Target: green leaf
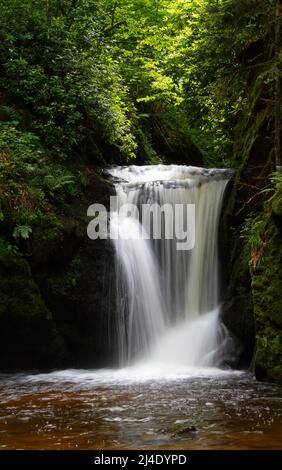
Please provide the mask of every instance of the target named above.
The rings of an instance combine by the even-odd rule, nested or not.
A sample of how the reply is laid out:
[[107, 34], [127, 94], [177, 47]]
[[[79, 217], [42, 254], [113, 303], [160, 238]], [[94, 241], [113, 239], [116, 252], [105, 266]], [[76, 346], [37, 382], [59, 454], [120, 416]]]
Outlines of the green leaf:
[[14, 229], [13, 233], [13, 237], [17, 239], [23, 238], [21, 239], [27, 240], [32, 232], [32, 228], [30, 226], [26, 225], [17, 225]]

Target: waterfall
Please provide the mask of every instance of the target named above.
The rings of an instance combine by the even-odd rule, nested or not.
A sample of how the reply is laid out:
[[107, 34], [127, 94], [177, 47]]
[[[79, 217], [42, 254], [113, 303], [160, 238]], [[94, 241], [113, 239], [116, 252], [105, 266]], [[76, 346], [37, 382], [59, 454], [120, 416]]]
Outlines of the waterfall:
[[[228, 332], [220, 321], [219, 294], [218, 237], [219, 221], [224, 193], [230, 174], [228, 170], [213, 169], [209, 170], [195, 167], [172, 165], [143, 166], [115, 167], [108, 172], [114, 177], [118, 202], [116, 212], [111, 214], [110, 226], [116, 254], [117, 322], [116, 327], [120, 364], [125, 365], [141, 359], [160, 363], [195, 367], [204, 367], [217, 366], [222, 362], [229, 342]], [[187, 230], [187, 235], [193, 238], [188, 229], [189, 218], [184, 210], [188, 205], [195, 208], [194, 228], [195, 242], [192, 249], [178, 249], [181, 230], [177, 226], [172, 234], [167, 229], [172, 226], [178, 209], [183, 207], [182, 221]], [[145, 217], [141, 209], [144, 204], [151, 206], [156, 205], [169, 208], [166, 216], [159, 219], [160, 238], [153, 238], [152, 216]], [[132, 204], [139, 210], [129, 216], [129, 211], [119, 212], [124, 205]]]

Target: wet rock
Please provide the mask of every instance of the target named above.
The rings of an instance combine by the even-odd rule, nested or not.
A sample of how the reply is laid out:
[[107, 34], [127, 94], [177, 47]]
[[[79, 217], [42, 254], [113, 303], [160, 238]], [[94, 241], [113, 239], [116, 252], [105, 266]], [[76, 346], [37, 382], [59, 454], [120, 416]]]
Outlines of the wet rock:
[[39, 290], [33, 278], [28, 262], [20, 255], [14, 252], [5, 244], [1, 241], [0, 246], [0, 283], [1, 287], [0, 300], [0, 370], [5, 371], [51, 367], [59, 366], [62, 362], [66, 353], [64, 342], [59, 334], [51, 312], [47, 308], [42, 298]]
[[195, 435], [198, 431], [196, 427], [193, 425], [188, 425], [184, 423], [179, 423], [175, 424], [171, 431], [173, 437], [178, 437], [188, 435], [186, 436], [191, 436]]
[[[68, 354], [65, 365], [71, 367], [101, 367], [113, 363], [115, 347], [114, 341], [110, 341], [111, 329], [115, 328], [114, 317], [116, 307], [115, 298], [115, 259], [114, 248], [111, 240], [90, 240], [87, 235], [87, 226], [90, 221], [86, 216], [88, 206], [94, 203], [103, 204], [108, 210], [111, 195], [115, 194], [113, 184], [109, 181], [94, 173], [91, 178], [88, 192], [80, 207], [80, 228], [82, 235], [77, 243], [72, 242], [69, 250], [65, 249], [67, 256], [57, 263], [53, 262], [49, 265], [45, 264], [37, 274], [37, 279], [43, 297], [54, 318], [57, 328], [67, 347]], [[64, 242], [68, 245], [70, 233]], [[76, 232], [72, 237], [77, 240]]]
[[110, 195], [114, 195], [114, 188], [110, 181], [89, 170], [89, 184], [82, 198], [74, 202], [73, 206], [65, 207], [61, 214], [62, 229], [50, 237], [44, 236], [44, 227], [37, 227], [29, 244], [29, 252], [26, 256], [16, 253], [5, 241], [0, 247], [0, 370], [5, 371], [28, 369], [50, 369], [60, 367], [95, 367], [109, 363], [113, 354], [114, 342], [110, 348], [108, 325], [114, 325], [112, 316], [115, 311], [115, 301], [114, 278], [115, 274], [114, 249], [110, 240], [89, 240], [87, 233], [87, 226], [90, 220], [86, 217], [88, 205], [98, 202], [109, 207]]

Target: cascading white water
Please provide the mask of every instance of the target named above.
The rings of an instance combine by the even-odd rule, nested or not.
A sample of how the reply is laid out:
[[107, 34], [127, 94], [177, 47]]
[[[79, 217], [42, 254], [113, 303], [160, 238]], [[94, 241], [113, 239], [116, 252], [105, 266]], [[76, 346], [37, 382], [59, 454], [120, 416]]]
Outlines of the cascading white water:
[[118, 260], [117, 273], [117, 284], [118, 316], [117, 321], [118, 343], [121, 363], [124, 364], [141, 352], [148, 351], [151, 345], [155, 344], [158, 339], [164, 332], [164, 305], [162, 300], [161, 289], [159, 279], [160, 275], [149, 240], [137, 239], [139, 227], [139, 221], [125, 217], [121, 220], [119, 217], [113, 217], [111, 223], [113, 232], [119, 237], [115, 242]]
[[[161, 219], [162, 239], [148, 239], [151, 234], [150, 220], [141, 216], [141, 211], [133, 218], [126, 215], [120, 216], [116, 213], [111, 215], [111, 230], [115, 237], [114, 241], [117, 259], [117, 328], [120, 362], [124, 365], [140, 359], [177, 366], [207, 367], [220, 365], [229, 339], [227, 329], [221, 324], [219, 316], [218, 227], [224, 193], [229, 177], [229, 170], [207, 169], [174, 165], [157, 165], [155, 166], [140, 166], [118, 167], [110, 170], [110, 174], [117, 179], [116, 188], [119, 208], [126, 203], [136, 204], [140, 209], [143, 204], [170, 204], [173, 209], [171, 217], [179, 204], [195, 204], [195, 244], [192, 250], [177, 250], [177, 241], [175, 233], [173, 239], [165, 239], [167, 219]], [[148, 237], [138, 238], [141, 229]]]

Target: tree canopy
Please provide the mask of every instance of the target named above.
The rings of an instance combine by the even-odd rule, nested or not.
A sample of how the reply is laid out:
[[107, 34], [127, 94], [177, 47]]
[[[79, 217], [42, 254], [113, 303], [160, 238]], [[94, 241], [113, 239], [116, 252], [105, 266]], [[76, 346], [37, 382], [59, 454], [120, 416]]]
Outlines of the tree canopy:
[[[117, 148], [122, 161], [131, 161], [141, 154], [148, 159], [162, 159], [166, 155], [158, 154], [154, 146], [158, 140], [164, 140], [168, 147], [184, 137], [194, 140], [210, 162], [221, 163], [230, 153], [230, 145], [234, 137], [232, 133], [238, 116], [248, 105], [248, 80], [256, 68], [263, 74], [259, 77], [266, 84], [271, 82], [275, 74], [275, 57], [268, 49], [273, 48], [274, 5], [272, 0], [82, 0], [1, 0], [0, 52], [1, 72], [1, 110], [2, 122], [9, 122], [18, 129], [34, 132], [53, 155], [69, 156], [83, 147], [86, 152], [93, 154], [97, 162], [112, 160], [117, 153], [109, 150], [109, 156], [105, 155], [105, 145]], [[256, 49], [260, 65], [252, 53]]]
[[33, 206], [39, 211], [47, 204], [77, 196], [88, 180], [79, 167], [83, 161], [99, 167], [111, 164], [168, 162], [240, 167], [250, 156], [257, 146], [264, 149], [260, 164], [272, 171], [274, 160], [279, 164], [280, 126], [280, 79], [281, 57], [276, 4], [281, 2], [270, 0], [0, 0], [0, 116], [1, 180], [0, 203], [4, 207], [13, 205], [12, 198], [16, 197], [21, 210], [13, 215], [12, 226], [32, 225], [34, 219]]

